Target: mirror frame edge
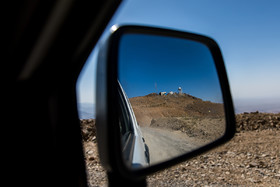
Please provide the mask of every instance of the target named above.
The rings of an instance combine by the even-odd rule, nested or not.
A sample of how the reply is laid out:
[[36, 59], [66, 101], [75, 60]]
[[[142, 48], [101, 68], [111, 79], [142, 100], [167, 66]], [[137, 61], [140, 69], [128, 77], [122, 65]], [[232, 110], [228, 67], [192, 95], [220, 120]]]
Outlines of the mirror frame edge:
[[[96, 100], [97, 106], [96, 110], [97, 138], [100, 158], [105, 169], [110, 172], [117, 172], [126, 178], [137, 180], [142, 180], [145, 176], [187, 160], [208, 151], [229, 141], [235, 135], [235, 118], [232, 99], [226, 71], [221, 51], [217, 43], [212, 39], [208, 37], [191, 33], [167, 29], [143, 26], [127, 25], [120, 27], [113, 32], [111, 34], [102, 47], [100, 54], [98, 58], [97, 89]], [[180, 156], [162, 163], [156, 164], [147, 168], [136, 170], [132, 170], [127, 167], [123, 160], [121, 152], [121, 144], [119, 130], [117, 123], [117, 116], [115, 108], [117, 101], [117, 80], [118, 71], [117, 73], [118, 57], [118, 48], [121, 36], [126, 33], [136, 33], [149, 34], [173, 37], [187, 39], [202, 43], [209, 48], [215, 64], [223, 97], [226, 122], [226, 128], [224, 136], [213, 142], [193, 151]], [[102, 110], [97, 109], [102, 104]], [[105, 96], [99, 96], [105, 93]], [[99, 73], [101, 69], [103, 73]], [[101, 141], [102, 147], [100, 144]]]

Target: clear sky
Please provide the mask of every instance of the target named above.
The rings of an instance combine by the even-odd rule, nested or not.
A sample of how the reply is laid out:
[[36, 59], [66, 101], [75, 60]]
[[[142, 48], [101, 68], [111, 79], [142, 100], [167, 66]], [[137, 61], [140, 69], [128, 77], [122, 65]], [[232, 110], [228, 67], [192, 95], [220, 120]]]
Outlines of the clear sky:
[[[266, 102], [275, 104], [280, 102], [280, 87], [279, 85], [280, 75], [280, 1], [278, 0], [213, 0], [131, 0], [126, 0], [121, 6], [109, 24], [108, 28], [115, 24], [136, 24], [156, 26], [197, 33], [209, 36], [217, 41], [222, 51], [230, 83], [233, 98], [236, 105], [243, 105], [250, 100], [250, 103], [259, 104]], [[78, 87], [80, 98], [80, 102], [93, 102], [94, 93], [87, 94], [88, 87], [86, 78], [82, 78]], [[95, 58], [88, 62], [88, 67], [92, 67], [90, 76], [86, 75], [89, 70], [85, 70], [84, 77], [90, 78], [94, 81], [95, 71]]]
[[208, 48], [203, 44], [189, 40], [160, 36], [137, 34], [127, 34], [121, 40], [119, 54], [119, 80], [128, 97], [144, 96], [152, 93], [165, 92], [169, 93], [170, 91], [177, 92], [179, 87], [181, 87], [183, 92], [205, 100], [222, 103], [223, 101], [215, 66], [212, 56]]

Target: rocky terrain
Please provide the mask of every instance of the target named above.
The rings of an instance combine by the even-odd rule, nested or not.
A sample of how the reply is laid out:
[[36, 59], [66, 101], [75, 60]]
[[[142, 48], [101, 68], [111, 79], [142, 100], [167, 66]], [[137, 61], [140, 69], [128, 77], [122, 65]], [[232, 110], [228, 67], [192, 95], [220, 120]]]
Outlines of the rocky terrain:
[[84, 148], [84, 152], [87, 171], [88, 183], [90, 187], [99, 186], [106, 186], [107, 182], [106, 173], [102, 166], [101, 167], [100, 160], [98, 154], [96, 138], [96, 134], [95, 119], [82, 119], [84, 120], [80, 120], [82, 135]]
[[[185, 162], [147, 177], [148, 186], [237, 186], [280, 186], [280, 114], [273, 114], [255, 112], [251, 113], [236, 114], [237, 128], [237, 132], [234, 138], [229, 142], [209, 152]], [[81, 120], [82, 136], [83, 136], [85, 157], [88, 173], [89, 186], [107, 186], [106, 174], [99, 161], [96, 145], [95, 130], [95, 120], [90, 119], [88, 120]]]
[[211, 101], [204, 101], [201, 99], [185, 93], [179, 94], [175, 93], [171, 95], [163, 95], [163, 96], [153, 93], [145, 96], [130, 98], [130, 101], [134, 111], [137, 121], [140, 126], [149, 126], [153, 120], [157, 120], [161, 118], [172, 118], [183, 117], [191, 118], [189, 117], [202, 118], [223, 118], [224, 114], [223, 108], [223, 104], [210, 102]]

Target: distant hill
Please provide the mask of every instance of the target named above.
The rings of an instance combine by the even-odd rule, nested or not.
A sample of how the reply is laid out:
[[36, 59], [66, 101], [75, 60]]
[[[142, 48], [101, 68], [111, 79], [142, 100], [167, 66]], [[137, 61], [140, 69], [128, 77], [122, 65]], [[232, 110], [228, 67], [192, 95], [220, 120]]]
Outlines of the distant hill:
[[204, 101], [201, 99], [184, 93], [182, 94], [175, 93], [171, 95], [172, 94], [162, 95], [162, 96], [155, 93], [150, 94], [145, 96], [130, 98], [130, 101], [132, 106], [138, 122], [140, 126], [145, 126], [150, 125], [152, 119], [155, 119], [165, 117], [200, 117], [220, 118], [224, 116], [223, 104], [219, 103], [215, 103], [208, 101]]

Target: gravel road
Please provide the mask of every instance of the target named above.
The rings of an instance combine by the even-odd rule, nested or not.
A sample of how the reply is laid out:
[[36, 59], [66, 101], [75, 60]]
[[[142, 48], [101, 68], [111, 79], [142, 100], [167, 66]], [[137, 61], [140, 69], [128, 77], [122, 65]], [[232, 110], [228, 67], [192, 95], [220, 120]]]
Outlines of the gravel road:
[[181, 155], [194, 149], [200, 146], [201, 144], [193, 138], [189, 138], [186, 134], [179, 131], [172, 131], [168, 129], [157, 128], [147, 127], [142, 127], [141, 130], [150, 151], [150, 160], [151, 164], [155, 164]]

